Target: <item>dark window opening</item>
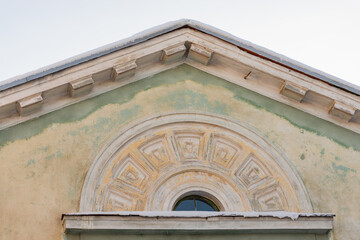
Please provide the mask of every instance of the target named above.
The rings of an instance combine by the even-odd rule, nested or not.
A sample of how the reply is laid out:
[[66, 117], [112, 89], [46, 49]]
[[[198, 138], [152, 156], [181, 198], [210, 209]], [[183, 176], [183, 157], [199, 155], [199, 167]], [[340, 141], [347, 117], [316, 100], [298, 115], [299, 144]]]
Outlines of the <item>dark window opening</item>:
[[192, 195], [183, 198], [178, 201], [173, 209], [173, 211], [219, 211], [219, 208], [210, 200], [204, 197], [196, 195]]

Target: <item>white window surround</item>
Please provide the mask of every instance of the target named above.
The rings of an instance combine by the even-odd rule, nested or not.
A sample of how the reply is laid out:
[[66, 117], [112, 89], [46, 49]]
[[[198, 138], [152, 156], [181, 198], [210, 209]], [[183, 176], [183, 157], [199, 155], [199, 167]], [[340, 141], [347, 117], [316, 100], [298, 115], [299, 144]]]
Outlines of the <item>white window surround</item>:
[[183, 212], [157, 212], [153, 211], [147, 212], [127, 212], [105, 212], [77, 213], [63, 214], [62, 218], [64, 231], [66, 234], [93, 233], [104, 231], [115, 233], [138, 234], [203, 234], [230, 233], [234, 234], [253, 233], [261, 233], [320, 234], [327, 234], [333, 227], [334, 214], [318, 213], [313, 213], [309, 214], [286, 212]]
[[[310, 201], [305, 188], [300, 178], [285, 156], [262, 136], [245, 124], [212, 114], [185, 112], [174, 112], [141, 120], [122, 131], [105, 145], [96, 157], [87, 175], [82, 192], [79, 212], [110, 211], [171, 211], [176, 201], [189, 192], [197, 192], [208, 193], [221, 203], [220, 210], [231, 212], [264, 211], [312, 212]], [[158, 161], [158, 157], [150, 156], [148, 150], [152, 152], [157, 151], [166, 153], [162, 161]], [[217, 149], [227, 150], [230, 157], [218, 160], [220, 154]], [[197, 152], [185, 153], [185, 144], [191, 144]], [[247, 179], [248, 174], [258, 174], [256, 181]], [[270, 198], [272, 205], [280, 205], [272, 207], [265, 206]], [[139, 178], [133, 180], [135, 174]], [[259, 172], [250, 172], [254, 170]]]

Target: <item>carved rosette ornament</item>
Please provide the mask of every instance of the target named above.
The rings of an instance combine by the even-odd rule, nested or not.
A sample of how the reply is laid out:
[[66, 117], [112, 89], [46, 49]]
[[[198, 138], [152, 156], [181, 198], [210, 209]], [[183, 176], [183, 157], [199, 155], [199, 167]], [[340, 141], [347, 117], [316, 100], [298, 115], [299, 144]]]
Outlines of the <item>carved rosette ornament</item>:
[[276, 211], [313, 212], [305, 189], [300, 179], [282, 155], [262, 137], [242, 125], [217, 116], [186, 113], [176, 113], [158, 117], [150, 118], [129, 128], [122, 132], [103, 148], [96, 158], [86, 178], [81, 199], [81, 211], [171, 211], [177, 200], [189, 194], [201, 194], [213, 200], [222, 211]]

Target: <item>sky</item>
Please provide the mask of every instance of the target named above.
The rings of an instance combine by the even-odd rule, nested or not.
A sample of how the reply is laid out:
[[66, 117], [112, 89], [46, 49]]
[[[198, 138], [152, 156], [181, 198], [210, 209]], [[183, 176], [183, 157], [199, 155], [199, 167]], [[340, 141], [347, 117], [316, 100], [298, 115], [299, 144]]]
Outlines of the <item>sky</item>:
[[37, 69], [102, 46], [128, 37], [139, 32], [166, 22], [186, 18], [197, 20], [228, 32], [234, 35], [335, 76], [359, 86], [360, 54], [360, 0], [354, 0], [311, 0], [270, 0], [235, 1], [187, 0], [176, 1], [170, 0], [133, 1], [115, 0], [60, 0], [0, 0], [0, 81]]

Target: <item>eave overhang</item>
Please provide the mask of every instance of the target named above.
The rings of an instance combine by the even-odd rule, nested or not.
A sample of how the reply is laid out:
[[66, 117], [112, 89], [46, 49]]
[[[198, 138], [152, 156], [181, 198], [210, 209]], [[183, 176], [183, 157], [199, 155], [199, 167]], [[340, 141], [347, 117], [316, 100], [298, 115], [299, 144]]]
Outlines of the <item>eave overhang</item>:
[[341, 79], [311, 67], [265, 48], [257, 45], [214, 27], [192, 19], [179, 19], [179, 20], [166, 23], [141, 32], [130, 37], [104, 46], [67, 59], [34, 71], [27, 73], [8, 79], [0, 84], [0, 91], [28, 82], [65, 69], [94, 59], [143, 42], [170, 32], [183, 28], [192, 28], [215, 37], [239, 47], [243, 50], [279, 64], [314, 78], [321, 80], [339, 88], [343, 89], [357, 95], [360, 95], [360, 87], [345, 81]]
[[77, 213], [63, 214], [62, 218], [64, 234], [73, 234], [85, 232], [88, 233], [94, 233], [104, 231], [131, 234], [220, 234], [265, 233], [324, 234], [333, 229], [333, 214], [315, 213], [308, 214], [302, 213], [276, 212], [247, 212], [243, 213], [235, 212], [98, 212], [94, 213]]
[[[15, 78], [0, 87], [0, 130], [84, 100], [183, 64], [187, 64], [198, 69], [224, 79], [237, 85], [291, 106], [356, 132], [360, 134], [360, 91], [350, 84], [344, 83], [349, 89], [341, 88], [330, 82], [311, 75], [309, 71], [294, 71], [295, 66], [285, 65], [283, 60], [290, 61], [280, 55], [273, 55], [273, 60], [263, 56], [272, 52], [236, 38], [219, 30], [200, 23], [188, 20], [182, 20], [153, 29], [112, 45], [84, 54], [22, 77]], [[262, 55], [258, 52], [254, 53], [255, 49], [262, 50]], [[247, 45], [247, 50], [239, 45]], [[275, 61], [276, 56], [279, 61]]]

